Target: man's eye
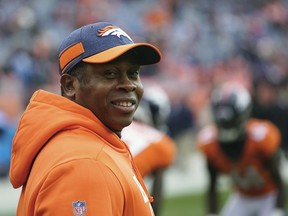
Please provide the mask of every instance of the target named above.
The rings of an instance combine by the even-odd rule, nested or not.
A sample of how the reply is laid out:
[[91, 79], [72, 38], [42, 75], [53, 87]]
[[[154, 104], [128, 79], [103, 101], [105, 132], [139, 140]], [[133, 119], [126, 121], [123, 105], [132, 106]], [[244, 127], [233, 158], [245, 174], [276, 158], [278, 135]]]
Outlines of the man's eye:
[[107, 71], [106, 73], [105, 71], [105, 76], [109, 78], [113, 78], [117, 76], [117, 73], [113, 71]]
[[131, 77], [138, 77], [140, 73], [140, 72], [138, 69], [137, 71], [133, 71], [129, 73]]

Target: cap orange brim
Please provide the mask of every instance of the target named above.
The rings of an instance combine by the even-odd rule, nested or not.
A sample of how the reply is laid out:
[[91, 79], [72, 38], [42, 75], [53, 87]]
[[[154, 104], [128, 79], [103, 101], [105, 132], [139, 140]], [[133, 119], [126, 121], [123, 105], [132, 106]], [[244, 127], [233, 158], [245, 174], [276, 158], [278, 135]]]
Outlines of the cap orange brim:
[[117, 46], [106, 50], [96, 54], [83, 59], [82, 61], [89, 63], [106, 63], [113, 60], [132, 49], [136, 51], [139, 57], [139, 61], [138, 59], [140, 65], [147, 65], [156, 63], [160, 61], [161, 59], [161, 52], [154, 46], [150, 44], [146, 43], [138, 43], [134, 44], [129, 44]]

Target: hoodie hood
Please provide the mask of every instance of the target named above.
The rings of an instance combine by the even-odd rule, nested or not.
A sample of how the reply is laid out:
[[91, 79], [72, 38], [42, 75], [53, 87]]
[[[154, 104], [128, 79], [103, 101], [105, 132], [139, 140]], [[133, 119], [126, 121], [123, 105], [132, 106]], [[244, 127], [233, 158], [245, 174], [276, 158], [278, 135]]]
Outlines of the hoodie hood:
[[125, 145], [116, 134], [102, 124], [102, 122], [89, 110], [62, 96], [50, 93], [42, 90], [38, 90], [33, 95], [28, 106], [27, 107], [20, 120], [12, 145], [12, 150], [10, 170], [10, 180], [14, 188], [20, 187], [26, 182], [34, 160], [40, 150], [47, 142], [51, 138], [60, 131], [80, 127], [84, 127], [106, 140], [108, 145], [120, 152], [127, 151], [127, 147]]

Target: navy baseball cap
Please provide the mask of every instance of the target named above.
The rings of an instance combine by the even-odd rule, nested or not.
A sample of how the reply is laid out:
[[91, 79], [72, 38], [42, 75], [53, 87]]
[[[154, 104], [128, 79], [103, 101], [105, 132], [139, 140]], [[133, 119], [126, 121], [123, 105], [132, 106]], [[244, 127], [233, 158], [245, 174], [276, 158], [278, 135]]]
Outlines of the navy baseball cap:
[[92, 24], [86, 25], [72, 32], [68, 37], [64, 39], [58, 50], [59, 56], [59, 72], [62, 74], [69, 72], [75, 65], [81, 61], [89, 63], [106, 63], [115, 59], [128, 51], [133, 49], [137, 55], [137, 63], [141, 65], [147, 65], [154, 64], [160, 61], [161, 57], [160, 51], [154, 45], [147, 43], [134, 43], [132, 39], [120, 28], [110, 23], [104, 22], [100, 22]]

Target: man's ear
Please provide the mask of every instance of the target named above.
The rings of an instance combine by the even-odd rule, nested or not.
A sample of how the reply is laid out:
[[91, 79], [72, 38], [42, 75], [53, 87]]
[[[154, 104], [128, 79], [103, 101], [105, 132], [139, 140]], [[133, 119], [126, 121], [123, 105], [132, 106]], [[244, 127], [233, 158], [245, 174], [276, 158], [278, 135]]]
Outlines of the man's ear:
[[65, 96], [70, 99], [73, 100], [75, 97], [76, 92], [77, 78], [68, 74], [63, 74], [61, 77], [60, 81], [62, 90], [64, 95]]

